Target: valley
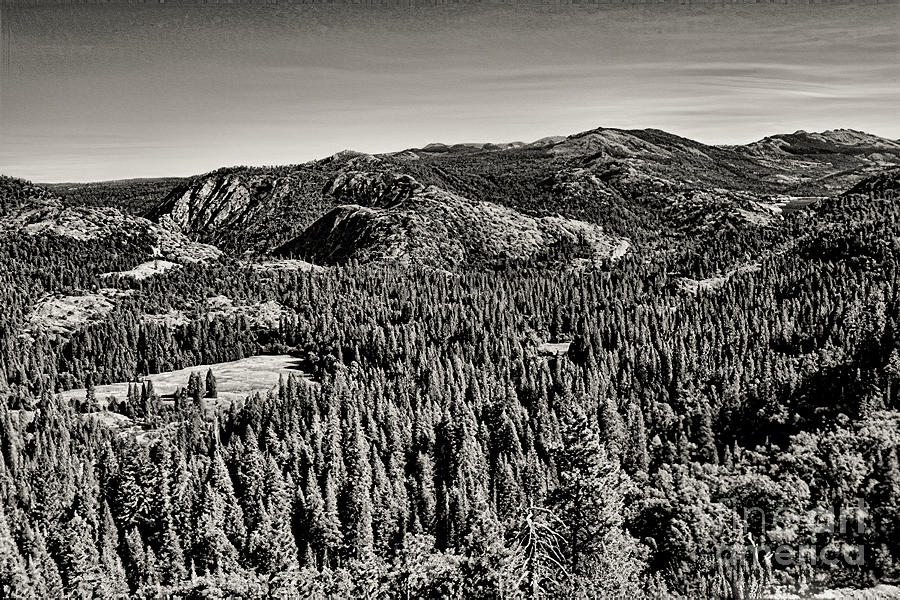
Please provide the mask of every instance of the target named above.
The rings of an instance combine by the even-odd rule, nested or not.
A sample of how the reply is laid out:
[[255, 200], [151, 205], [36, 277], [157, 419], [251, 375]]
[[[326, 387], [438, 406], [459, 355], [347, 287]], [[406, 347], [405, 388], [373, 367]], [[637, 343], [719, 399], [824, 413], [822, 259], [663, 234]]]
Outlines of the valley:
[[[900, 142], [850, 130], [780, 134], [743, 146], [712, 146], [657, 130], [599, 129], [527, 143], [431, 145], [375, 155], [349, 151], [302, 164], [270, 167], [228, 167], [194, 177], [48, 186], [0, 176], [0, 558], [0, 584], [29, 590], [20, 597], [633, 598], [867, 597], [895, 593], [900, 579], [900, 202]], [[777, 546], [845, 556], [827, 569], [806, 554], [779, 563]], [[836, 509], [849, 526], [822, 531], [803, 516]], [[861, 548], [865, 563], [849, 560]]]

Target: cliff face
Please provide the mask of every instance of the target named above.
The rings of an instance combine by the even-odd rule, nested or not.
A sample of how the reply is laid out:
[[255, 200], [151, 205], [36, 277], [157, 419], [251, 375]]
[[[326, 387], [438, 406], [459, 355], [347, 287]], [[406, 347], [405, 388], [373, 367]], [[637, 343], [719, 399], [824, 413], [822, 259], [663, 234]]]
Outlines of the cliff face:
[[216, 245], [227, 251], [265, 253], [297, 235], [324, 213], [335, 206], [335, 199], [323, 189], [336, 173], [349, 166], [377, 164], [380, 160], [369, 155], [348, 151], [344, 151], [322, 160], [302, 164], [276, 167], [234, 167], [195, 177], [177, 186], [153, 208], [146, 213], [146, 217], [169, 229], [180, 232], [196, 240]]
[[333, 264], [356, 260], [364, 262], [385, 261], [450, 269], [465, 265], [481, 265], [509, 261], [524, 261], [572, 265], [617, 258], [625, 254], [630, 246], [626, 239], [606, 234], [598, 225], [553, 216], [536, 218], [493, 203], [474, 201], [434, 186], [424, 186], [410, 176], [381, 172], [348, 171], [339, 175], [326, 187], [339, 201], [354, 200], [330, 211], [295, 239], [277, 249], [276, 254], [305, 257], [315, 262]]
[[228, 251], [240, 252], [247, 251], [264, 252], [295, 235], [331, 206], [331, 201], [326, 202], [322, 189], [330, 172], [312, 165], [266, 169], [238, 169], [201, 176], [176, 187], [155, 207], [145, 215], [163, 227], [186, 235], [196, 240], [216, 245]]
[[228, 173], [212, 175], [178, 186], [156, 207], [146, 215], [166, 228], [183, 233], [203, 241], [231, 246], [228, 240], [234, 240], [233, 232], [252, 227], [271, 212], [272, 207], [289, 201], [302, 185], [291, 177], [278, 178], [262, 173]]
[[14, 206], [10, 203], [5, 213], [0, 216], [0, 230], [22, 233], [31, 236], [58, 236], [85, 242], [105, 243], [112, 238], [116, 238], [127, 244], [146, 248], [146, 258], [165, 258], [181, 263], [214, 260], [223, 254], [218, 248], [193, 241], [177, 231], [156, 225], [147, 219], [126, 214], [118, 209], [109, 207], [81, 207], [65, 206], [61, 200], [45, 189], [29, 184], [17, 198]]
[[211, 177], [200, 184], [189, 188], [180, 194], [172, 194], [167, 216], [176, 227], [199, 233], [213, 232], [221, 228], [238, 225], [248, 222], [259, 207], [261, 196], [271, 191], [272, 183], [262, 178], [247, 178], [236, 175]]

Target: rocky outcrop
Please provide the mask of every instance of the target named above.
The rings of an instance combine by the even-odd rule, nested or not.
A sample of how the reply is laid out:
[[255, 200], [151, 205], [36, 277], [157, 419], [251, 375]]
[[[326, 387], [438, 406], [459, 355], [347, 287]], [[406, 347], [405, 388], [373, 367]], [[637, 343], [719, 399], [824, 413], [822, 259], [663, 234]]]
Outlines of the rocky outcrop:
[[474, 201], [434, 186], [423, 186], [410, 176], [384, 172], [348, 171], [337, 176], [326, 188], [339, 199], [355, 201], [335, 208], [314, 223], [297, 238], [277, 249], [276, 255], [302, 257], [317, 263], [338, 264], [354, 260], [365, 262], [385, 261], [447, 269], [468, 265], [490, 264], [504, 261], [576, 264], [619, 258], [630, 248], [627, 240], [607, 234], [601, 227], [585, 222], [553, 216], [536, 218], [494, 203]]
[[144, 215], [167, 229], [179, 232], [199, 241], [213, 244], [230, 251], [264, 253], [292, 238], [335, 204], [334, 198], [323, 190], [336, 173], [348, 168], [373, 168], [382, 161], [376, 156], [350, 151], [343, 151], [324, 159], [303, 164], [279, 167], [238, 167], [220, 170], [188, 180], [175, 187], [162, 201]]
[[27, 317], [27, 323], [24, 335], [30, 337], [41, 335], [52, 337], [69, 335], [73, 332], [103, 320], [115, 309], [122, 299], [132, 294], [133, 292], [111, 288], [101, 288], [94, 293], [68, 294], [48, 294], [41, 298], [31, 309]]
[[213, 246], [192, 241], [179, 232], [159, 226], [144, 218], [126, 214], [117, 208], [105, 207], [83, 207], [65, 206], [60, 199], [43, 191], [19, 203], [17, 207], [0, 218], [0, 230], [18, 231], [31, 236], [60, 236], [84, 242], [94, 242], [102, 243], [112, 238], [116, 238], [142, 245], [148, 245], [147, 260], [157, 258], [182, 263], [215, 260], [222, 255], [222, 251]]
[[341, 203], [385, 207], [407, 201], [415, 195], [424, 191], [425, 187], [410, 176], [385, 172], [376, 172], [354, 171], [341, 172], [326, 185], [325, 191]]
[[238, 303], [225, 295], [215, 295], [200, 301], [193, 305], [190, 310], [171, 309], [163, 313], [141, 315], [141, 321], [171, 327], [182, 326], [200, 319], [212, 320], [217, 319], [236, 320], [240, 318], [244, 320], [251, 330], [268, 331], [277, 330], [282, 320], [293, 316], [294, 312], [278, 303], [273, 301], [269, 301], [247, 304]]
[[305, 261], [294, 259], [274, 259], [246, 263], [249, 267], [258, 272], [268, 273], [277, 272], [286, 272], [319, 273], [326, 270], [322, 267]]
[[119, 278], [126, 279], [131, 279], [137, 281], [141, 281], [166, 272], [170, 270], [180, 268], [179, 264], [170, 261], [158, 260], [147, 261], [136, 266], [128, 270], [102, 273], [99, 278], [106, 280], [115, 280]]
[[263, 175], [224, 174], [210, 176], [203, 179], [176, 187], [157, 207], [150, 211], [147, 216], [169, 228], [196, 235], [215, 237], [215, 233], [250, 222], [269, 196], [282, 196], [286, 190], [275, 181]]
[[[323, 192], [323, 186], [338, 167], [322, 164], [312, 163], [298, 166], [249, 169], [243, 168], [213, 173], [193, 179], [174, 188], [163, 201], [145, 215], [165, 229], [181, 233], [199, 241], [214, 244], [226, 250], [236, 252], [252, 251], [265, 252], [295, 236], [334, 204], [334, 200]], [[350, 160], [350, 156], [335, 159], [340, 165]]]

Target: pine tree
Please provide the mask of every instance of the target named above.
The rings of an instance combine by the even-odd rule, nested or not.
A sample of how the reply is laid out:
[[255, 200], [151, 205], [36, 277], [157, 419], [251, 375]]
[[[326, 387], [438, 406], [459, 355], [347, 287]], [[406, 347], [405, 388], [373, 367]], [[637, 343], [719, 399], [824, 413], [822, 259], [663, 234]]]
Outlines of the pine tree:
[[[313, 470], [311, 468], [307, 471], [307, 475], [303, 490], [304, 505], [298, 530], [298, 542], [310, 549], [313, 560], [322, 560], [325, 555], [329, 537], [336, 537], [339, 533], [336, 528], [330, 532], [330, 523], [326, 522], [325, 511], [325, 503], [318, 485], [315, 479]], [[317, 567], [316, 562], [307, 566]]]
[[124, 450], [121, 454], [121, 461], [116, 483], [113, 506], [118, 516], [118, 521], [124, 530], [129, 530], [138, 520], [144, 508], [146, 499], [145, 495], [147, 491], [144, 486], [145, 474], [147, 470], [143, 447], [135, 442], [131, 442], [125, 446]]
[[522, 503], [522, 494], [521, 490], [509, 461], [502, 459], [497, 470], [495, 489], [497, 515], [501, 521], [506, 521], [514, 517], [518, 513]]
[[644, 416], [639, 404], [635, 401], [629, 404], [627, 425], [629, 433], [625, 443], [625, 451], [623, 455], [623, 466], [630, 475], [647, 472], [649, 465], [649, 458], [647, 437]]
[[128, 589], [125, 571], [118, 553], [120, 542], [119, 534], [108, 504], [104, 499], [101, 508], [101, 518], [99, 536], [99, 553], [101, 568], [101, 595], [106, 598], [118, 598], [127, 595]]
[[248, 529], [254, 529], [261, 518], [260, 507], [264, 506], [265, 490], [265, 460], [260, 450], [257, 438], [251, 428], [244, 437], [243, 452], [236, 465], [236, 492]]
[[637, 544], [623, 528], [623, 490], [627, 480], [615, 461], [607, 455], [596, 426], [591, 424], [579, 402], [569, 402], [564, 408], [562, 438], [562, 445], [556, 456], [559, 485], [551, 494], [551, 507], [564, 525], [562, 550], [575, 593], [601, 597], [635, 594], [639, 591], [638, 577], [643, 565]]
[[697, 444], [699, 457], [701, 461], [713, 464], [718, 464], [718, 453], [716, 447], [712, 424], [711, 410], [704, 400], [701, 404], [701, 411], [699, 417], [699, 427], [697, 432], [698, 440]]
[[210, 463], [210, 468], [208, 479], [213, 487], [219, 494], [223, 502], [224, 520], [224, 530], [228, 538], [237, 550], [241, 551], [247, 534], [244, 521], [244, 513], [234, 491], [232, 480], [222, 454], [217, 447], [214, 451]]
[[0, 502], [0, 594], [3, 598], [18, 599], [34, 598], [34, 591], [31, 581], [26, 569], [26, 564], [12, 536], [2, 504]]
[[217, 382], [214, 374], [213, 373], [212, 369], [208, 369], [206, 376], [206, 397], [214, 399], [218, 397], [217, 388]]
[[156, 560], [159, 582], [165, 585], [174, 585], [183, 580], [186, 575], [184, 554], [181, 546], [181, 542], [177, 534], [171, 518], [166, 518], [157, 553], [158, 559]]
[[134, 592], [141, 589], [148, 581], [146, 549], [142, 536], [136, 527], [132, 527], [125, 535], [122, 541], [122, 554], [123, 562], [130, 589]]
[[60, 529], [59, 538], [52, 546], [56, 553], [56, 559], [64, 585], [65, 592], [68, 596], [81, 597], [92, 595], [101, 583], [101, 574], [99, 570], [99, 557], [89, 526], [80, 515], [76, 512], [63, 523]]
[[290, 498], [287, 493], [287, 487], [279, 469], [270, 456], [267, 461], [265, 480], [265, 499], [255, 512], [259, 515], [258, 524], [250, 531], [248, 546], [252, 565], [259, 573], [274, 574], [295, 571], [299, 568], [298, 559], [298, 551], [291, 527], [291, 513]]
[[625, 446], [625, 427], [616, 405], [615, 398], [609, 397], [603, 404], [600, 413], [601, 417], [600, 422], [600, 431], [602, 436], [602, 440], [609, 455], [616, 460], [621, 460], [623, 451]]
[[22, 541], [20, 545], [34, 593], [37, 598], [58, 598], [64, 596], [63, 585], [57, 564], [49, 554], [44, 536], [30, 525], [27, 518], [22, 524]]
[[225, 533], [224, 512], [224, 503], [219, 493], [208, 482], [203, 485], [203, 490], [198, 500], [199, 511], [194, 529], [194, 542], [192, 546], [192, 557], [194, 566], [200, 574], [210, 574], [227, 573], [235, 569], [238, 564], [238, 553]]
[[326, 475], [323, 493], [323, 505], [322, 520], [316, 525], [322, 536], [323, 556], [322, 561], [323, 565], [330, 565], [332, 560], [336, 558], [338, 551], [343, 545], [343, 539], [341, 531], [341, 523], [339, 517], [337, 495], [337, 485], [330, 470]]
[[196, 408], [202, 407], [203, 389], [199, 373], [195, 372], [192, 372], [189, 377], [186, 392], [188, 398], [190, 398]]
[[372, 471], [369, 461], [369, 446], [364, 435], [358, 417], [352, 415], [352, 430], [345, 454], [347, 465], [346, 485], [343, 492], [344, 502], [344, 539], [350, 557], [361, 558], [371, 553], [373, 544], [371, 491]]

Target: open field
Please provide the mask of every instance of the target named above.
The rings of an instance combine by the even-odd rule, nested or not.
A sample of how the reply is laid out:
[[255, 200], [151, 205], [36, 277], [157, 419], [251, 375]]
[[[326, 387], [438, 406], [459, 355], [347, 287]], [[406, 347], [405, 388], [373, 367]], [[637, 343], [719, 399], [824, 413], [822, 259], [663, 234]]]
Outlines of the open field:
[[140, 264], [129, 270], [124, 271], [103, 273], [100, 277], [104, 279], [109, 279], [117, 277], [121, 277], [132, 278], [136, 280], [142, 280], [161, 273], [173, 268], [180, 268], [179, 264], [170, 261], [158, 259], [145, 262]]
[[[234, 401], [243, 399], [256, 392], [264, 393], [276, 387], [281, 375], [286, 378], [292, 373], [298, 376], [309, 378], [307, 374], [300, 368], [300, 359], [286, 355], [261, 355], [234, 361], [193, 367], [146, 376], [142, 379], [152, 381], [154, 388], [161, 398], [171, 397], [178, 387], [185, 387], [192, 372], [199, 372], [204, 380], [207, 370], [211, 368], [217, 380], [218, 397], [214, 400], [207, 398], [208, 407], [227, 406]], [[127, 396], [129, 381], [95, 387], [95, 394], [98, 400], [102, 401], [112, 396], [122, 400]], [[74, 400], [86, 397], [86, 391], [83, 387], [59, 393], [62, 398]]]
[[571, 342], [561, 342], [557, 343], [549, 342], [544, 342], [538, 348], [538, 350], [541, 354], [551, 356], [562, 356], [567, 354], [571, 345]]

